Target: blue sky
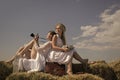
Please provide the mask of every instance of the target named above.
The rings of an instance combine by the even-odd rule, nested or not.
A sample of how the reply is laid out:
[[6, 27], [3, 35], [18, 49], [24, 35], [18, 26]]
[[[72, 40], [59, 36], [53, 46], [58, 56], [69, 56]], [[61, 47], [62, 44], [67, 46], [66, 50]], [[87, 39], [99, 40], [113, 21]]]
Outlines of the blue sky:
[[18, 48], [26, 43], [32, 39], [29, 36], [31, 32], [36, 33], [40, 33], [38, 34], [42, 37], [46, 37], [45, 36], [49, 30], [54, 30], [56, 24], [58, 23], [62, 23], [66, 26], [67, 30], [66, 33], [67, 43], [75, 46], [78, 52], [83, 58], [87, 58], [91, 60], [103, 60], [110, 61], [114, 59], [120, 58], [120, 31], [119, 33], [120, 27], [120, 18], [119, 20], [120, 14], [120, 0], [0, 0], [0, 37], [1, 35], [0, 42], [0, 60], [5, 60], [10, 59], [10, 57], [14, 55]]

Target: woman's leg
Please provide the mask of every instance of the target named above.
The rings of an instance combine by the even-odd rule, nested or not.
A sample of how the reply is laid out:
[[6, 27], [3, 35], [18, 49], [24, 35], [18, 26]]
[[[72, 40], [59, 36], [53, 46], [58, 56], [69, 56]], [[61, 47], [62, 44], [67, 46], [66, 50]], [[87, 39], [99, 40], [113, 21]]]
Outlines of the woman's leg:
[[15, 56], [14, 56], [9, 60], [5, 62], [9, 62], [7, 63], [11, 62], [10, 63], [14, 60], [17, 55], [19, 55], [23, 56], [25, 54], [27, 55], [24, 57], [29, 58], [30, 58], [30, 53], [29, 49], [32, 48], [34, 41], [35, 40], [31, 40], [29, 43], [24, 46], [19, 48], [16, 53]]
[[36, 57], [37, 52], [34, 46], [33, 46], [31, 50], [31, 59], [35, 59]]
[[22, 56], [30, 51], [28, 50], [31, 49], [33, 47], [34, 41], [35, 40], [31, 40], [28, 44], [25, 45], [23, 49], [19, 52], [18, 53], [17, 55], [22, 55]]
[[84, 67], [85, 72], [86, 71], [88, 66], [88, 59], [82, 59], [81, 56], [79, 56], [77, 52], [74, 52], [73, 57], [80, 62], [82, 62], [82, 63]]
[[68, 75], [72, 75], [73, 71], [72, 73], [72, 59], [73, 59], [72, 57], [70, 61], [67, 65], [66, 63], [66, 72]]
[[34, 43], [32, 47], [31, 54], [31, 59], [35, 59], [37, 54], [37, 50], [36, 50], [35, 46], [39, 47], [39, 43], [38, 38], [39, 40], [39, 35], [37, 33], [36, 38], [38, 39], [34, 40]]
[[14, 56], [9, 60], [5, 62], [9, 62], [7, 63], [11, 62], [9, 63], [13, 62], [13, 61], [18, 53], [24, 49], [24, 45], [23, 47], [20, 47], [17, 51], [15, 55], [16, 56]]
[[81, 59], [83, 58], [79, 55], [78, 54], [77, 52], [74, 52], [73, 55], [74, 58], [80, 62], [85, 63], [89, 62], [88, 61], [88, 59]]

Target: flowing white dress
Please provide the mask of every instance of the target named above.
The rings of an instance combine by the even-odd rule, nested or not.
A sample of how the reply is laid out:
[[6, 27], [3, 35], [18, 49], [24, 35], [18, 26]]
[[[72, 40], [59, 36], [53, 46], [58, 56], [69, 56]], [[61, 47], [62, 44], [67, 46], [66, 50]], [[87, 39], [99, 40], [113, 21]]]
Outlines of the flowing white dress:
[[[58, 62], [60, 64], [65, 64], [69, 63], [69, 62], [71, 59], [73, 55], [74, 49], [71, 50], [67, 52], [57, 51], [52, 50], [50, 51], [52, 52], [48, 53], [48, 57], [47, 58], [48, 62]], [[56, 45], [60, 47], [63, 47], [63, 44], [61, 39], [57, 33], [57, 40]]]
[[[30, 59], [20, 58], [19, 61], [19, 65], [18, 63], [19, 67], [19, 70], [24, 70], [30, 72], [36, 71], [40, 71], [44, 70], [46, 59], [47, 54], [50, 52], [51, 48], [51, 44], [49, 41], [43, 44], [43, 45], [39, 47], [36, 45], [35, 46], [35, 47], [37, 51], [36, 59]], [[46, 46], [47, 46], [47, 47], [46, 48]]]

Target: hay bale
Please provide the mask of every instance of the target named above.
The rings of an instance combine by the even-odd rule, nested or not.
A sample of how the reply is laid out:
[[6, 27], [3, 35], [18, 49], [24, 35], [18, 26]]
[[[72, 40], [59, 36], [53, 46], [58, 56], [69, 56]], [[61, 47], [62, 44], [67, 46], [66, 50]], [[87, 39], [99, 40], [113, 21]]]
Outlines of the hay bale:
[[[63, 76], [65, 74], [65, 65], [60, 65], [56, 63], [50, 65], [50, 63], [47, 69], [50, 71], [52, 71], [52, 73], [51, 74], [47, 74], [42, 72], [43, 73], [39, 72], [29, 73], [24, 72], [12, 73], [12, 64], [9, 64], [2, 61], [0, 61], [0, 80], [5, 80], [7, 76], [7, 80], [41, 80], [39, 79], [46, 80], [64, 80], [68, 79], [67, 80], [71, 79], [76, 80], [120, 80], [120, 59], [119, 61], [112, 63], [109, 65], [104, 61], [96, 61], [96, 63], [92, 64], [90, 64], [88, 70], [86, 71], [84, 70], [84, 66], [81, 64], [73, 64], [73, 71], [74, 75], [71, 76], [67, 75]], [[55, 76], [51, 75], [52, 74], [56, 75], [61, 74], [62, 77]], [[86, 72], [83, 74], [84, 73], [77, 74], [79, 72]], [[87, 75], [86, 73], [87, 71]], [[57, 71], [59, 72], [56, 72]]]
[[89, 74], [88, 73], [84, 74], [74, 75], [70, 76], [72, 75], [68, 75], [61, 77], [60, 77], [56, 80], [104, 80], [104, 79], [95, 75]]
[[66, 74], [65, 69], [65, 65], [62, 64], [61, 66], [60, 64], [53, 62], [46, 62], [46, 64], [44, 72], [49, 73], [55, 75], [62, 76]]
[[29, 73], [25, 72], [14, 72], [16, 73], [12, 73], [12, 74], [8, 76], [6, 80], [57, 80], [56, 77], [52, 76], [54, 75], [44, 73], [42, 72], [33, 72]]
[[[45, 68], [44, 72], [48, 73], [59, 76], [62, 76], [66, 74], [65, 66], [66, 65], [62, 64], [61, 65], [55, 62], [47, 62]], [[81, 64], [72, 64], [72, 69], [74, 74], [79, 74], [81, 72], [85, 72], [84, 66]]]
[[0, 80], [5, 80], [7, 76], [9, 76], [12, 72], [12, 64], [9, 64], [3, 61], [0, 61]]
[[113, 69], [110, 67], [109, 66], [105, 61], [97, 61], [96, 63], [92, 64], [90, 64], [90, 66], [88, 70], [88, 72], [92, 74], [97, 75], [105, 79], [106, 80], [117, 80], [117, 78], [115, 74]]
[[77, 64], [72, 64], [72, 66], [73, 74], [77, 74], [87, 72], [84, 67], [86, 67], [82, 64], [81, 64], [75, 63]]
[[119, 80], [120, 80], [120, 59], [118, 60], [116, 60], [110, 63], [109, 64], [109, 65], [114, 71], [118, 79]]
[[20, 72], [18, 73], [19, 72], [13, 73], [12, 74], [8, 76], [6, 80], [105, 80], [95, 75], [90, 74], [86, 74], [72, 75], [73, 76], [69, 75], [65, 75], [61, 77], [58, 76], [54, 76], [50, 74], [48, 74], [41, 72], [31, 72], [33, 73]]

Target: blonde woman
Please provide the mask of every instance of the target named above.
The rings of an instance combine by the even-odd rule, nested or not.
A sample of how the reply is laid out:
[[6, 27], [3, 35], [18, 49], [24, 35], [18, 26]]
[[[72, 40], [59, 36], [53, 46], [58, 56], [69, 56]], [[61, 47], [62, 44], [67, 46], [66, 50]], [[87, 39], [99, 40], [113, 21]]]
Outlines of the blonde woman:
[[48, 57], [48, 61], [53, 62], [58, 62], [60, 64], [66, 64], [67, 65], [67, 69], [66, 73], [70, 75], [71, 73], [72, 75], [72, 58], [74, 58], [80, 62], [85, 63], [89, 62], [88, 61], [87, 59], [82, 59], [75, 50], [76, 49], [69, 49], [68, 47], [64, 47], [62, 46], [66, 45], [65, 33], [66, 29], [66, 27], [62, 24], [60, 23], [56, 25], [56, 29], [55, 30], [57, 34], [53, 36], [52, 43], [52, 50], [49, 54]]

